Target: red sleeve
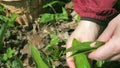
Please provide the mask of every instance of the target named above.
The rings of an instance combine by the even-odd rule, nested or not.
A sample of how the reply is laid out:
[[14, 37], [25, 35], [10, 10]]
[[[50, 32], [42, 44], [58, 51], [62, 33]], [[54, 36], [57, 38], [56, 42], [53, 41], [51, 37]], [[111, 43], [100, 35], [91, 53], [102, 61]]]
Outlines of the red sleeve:
[[118, 0], [74, 0], [74, 10], [78, 13], [79, 13], [81, 17], [85, 17], [92, 18], [104, 21], [108, 18], [112, 16], [113, 16], [119, 12], [115, 9], [113, 7], [117, 1]]

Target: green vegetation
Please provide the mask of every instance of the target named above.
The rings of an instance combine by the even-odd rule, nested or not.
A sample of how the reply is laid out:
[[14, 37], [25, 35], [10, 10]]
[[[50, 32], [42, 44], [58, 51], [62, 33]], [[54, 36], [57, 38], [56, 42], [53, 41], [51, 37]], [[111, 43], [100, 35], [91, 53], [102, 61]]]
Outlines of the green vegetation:
[[[86, 55], [88, 53], [96, 49], [102, 45], [104, 44], [104, 42], [98, 41], [97, 40], [95, 45], [97, 46], [93, 47], [90, 47], [90, 44], [93, 42], [82, 42], [82, 43], [78, 41], [75, 39], [74, 38], [72, 45], [72, 47], [68, 48], [65, 52], [73, 51], [72, 52], [74, 53], [69, 57], [73, 57], [74, 59], [74, 63], [75, 61], [76, 68], [92, 68], [90, 67], [99, 68], [110, 68], [108, 67], [112, 68], [116, 67], [114, 68], [119, 68], [119, 63], [118, 61], [117, 64], [113, 64], [111, 63], [115, 63], [117, 62], [112, 62], [100, 61], [92, 61], [95, 62], [93, 65], [90, 65], [89, 61]], [[111, 65], [108, 65], [109, 64]]]
[[[11, 17], [9, 17], [5, 16], [4, 12], [9, 10], [7, 10], [7, 9], [2, 6], [0, 6], [0, 50], [1, 52], [3, 48], [3, 44], [5, 37], [5, 36], [9, 34], [9, 29], [10, 27], [14, 27], [14, 23], [17, 16], [16, 14], [12, 14]], [[23, 68], [23, 64], [21, 60], [14, 56], [14, 55], [16, 51], [13, 49], [10, 48], [12, 47], [8, 47], [8, 49], [7, 47], [4, 53], [0, 53], [0, 62], [1, 64], [5, 64], [6, 66], [4, 67], [11, 68], [17, 68], [15, 67], [19, 68]]]
[[[49, 0], [48, 1], [44, 6], [43, 4], [43, 7], [44, 9], [50, 9], [54, 12], [52, 13], [46, 12], [43, 14], [41, 14], [40, 23], [47, 23], [53, 21], [67, 20], [69, 19], [68, 16], [68, 14], [66, 10], [65, 11], [65, 7], [64, 9], [63, 6], [64, 4], [65, 6], [65, 2], [64, 1], [54, 0], [49, 1]], [[58, 6], [57, 7], [59, 6], [63, 8], [58, 8], [60, 9], [58, 10], [62, 11], [62, 14], [61, 12], [59, 13], [57, 12], [57, 8], [56, 10], [54, 6]], [[49, 10], [47, 10], [47, 11], [48, 11]]]
[[[72, 52], [73, 54], [69, 57], [73, 57], [75, 62], [76, 68], [112, 68], [119, 68], [120, 64], [120, 62], [114, 61], [116, 62], [98, 61], [93, 61], [93, 64], [90, 64], [88, 59], [86, 55], [86, 54], [95, 50], [99, 47], [104, 44], [104, 42], [96, 41], [95, 47], [90, 47], [90, 44], [94, 42], [89, 41], [85, 42], [79, 42], [78, 40], [74, 39], [71, 47], [67, 49], [66, 48], [61, 46], [63, 43], [65, 46], [66, 40], [64, 39], [60, 39], [57, 35], [57, 30], [55, 33], [54, 31], [49, 33], [49, 38], [47, 38], [48, 43], [47, 44], [45, 39], [46, 46], [45, 46], [41, 48], [40, 49], [35, 47], [37, 45], [30, 44], [28, 50], [30, 50], [30, 58], [27, 57], [29, 59], [33, 58], [32, 59], [34, 60], [29, 61], [33, 67], [38, 68], [66, 68], [67, 66], [66, 64], [66, 67], [60, 67], [60, 63], [57, 64], [59, 64], [58, 66], [53, 62], [58, 61], [63, 61], [65, 65], [65, 56], [67, 52]], [[15, 38], [15, 41], [22, 42], [21, 45], [23, 46], [15, 46], [13, 44], [8, 45], [5, 45], [9, 42], [5, 43], [7, 39], [5, 38], [8, 36], [12, 35], [11, 31], [9, 30], [13, 28], [13, 33], [16, 31], [14, 31], [16, 27], [14, 22], [17, 16], [16, 14], [12, 14], [9, 16], [8, 16], [4, 13], [9, 11], [4, 7], [0, 5], [0, 68], [2, 67], [9, 68], [23, 68], [25, 67], [23, 61], [24, 57], [26, 57], [27, 56], [21, 56], [21, 53], [20, 53], [26, 44], [25, 45], [26, 41], [28, 44], [28, 40], [24, 39], [24, 41], [20, 40], [22, 39], [16, 40]], [[40, 16], [39, 24], [47, 24], [47, 27], [49, 23], [52, 23], [52, 25], [57, 22], [64, 21], [68, 21], [69, 19], [69, 15], [67, 11], [64, 7], [66, 3], [70, 2], [72, 0], [46, 0], [46, 1], [43, 6], [44, 12]], [[77, 22], [80, 21], [80, 17], [81, 16], [77, 15], [77, 19], [76, 20]], [[23, 30], [20, 27], [21, 31], [25, 31], [25, 29]], [[115, 8], [119, 8], [118, 6]], [[8, 40], [9, 38], [11, 42], [11, 40], [9, 37]], [[14, 44], [16, 43], [14, 42], [13, 42]], [[62, 62], [61, 65], [63, 65]], [[43, 31], [45, 31], [44, 29]], [[23, 35], [25, 35], [24, 33]], [[12, 45], [14, 46], [10, 46]]]

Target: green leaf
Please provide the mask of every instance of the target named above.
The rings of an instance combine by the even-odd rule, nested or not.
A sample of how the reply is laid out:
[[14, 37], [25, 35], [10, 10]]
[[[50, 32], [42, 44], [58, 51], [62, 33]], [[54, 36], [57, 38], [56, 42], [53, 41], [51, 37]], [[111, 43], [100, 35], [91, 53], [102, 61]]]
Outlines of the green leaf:
[[7, 51], [7, 56], [8, 58], [12, 58], [13, 57], [13, 53], [15, 53], [15, 50], [13, 50], [10, 48], [8, 48]]
[[68, 48], [69, 49], [66, 49], [65, 53], [71, 51], [74, 53], [69, 57], [73, 56], [76, 67], [77, 68], [90, 68], [90, 65], [87, 58], [85, 54], [94, 50], [104, 44], [104, 42], [96, 41], [95, 45], [97, 46], [93, 47], [90, 47], [90, 44], [93, 42], [82, 42], [82, 43], [75, 39], [74, 39], [72, 43], [72, 47]]
[[64, 2], [58, 1], [53, 1], [51, 2], [44, 5], [43, 4], [43, 8], [46, 8], [51, 6], [57, 3], [60, 4], [66, 4]]
[[91, 68], [87, 58], [85, 54], [81, 53], [82, 54], [79, 54], [75, 56], [74, 55], [74, 60], [76, 68]]
[[1, 28], [0, 31], [0, 51], [2, 47], [2, 45], [4, 38], [7, 28], [7, 23], [4, 23]]
[[20, 59], [16, 58], [13, 62], [12, 60], [12, 68], [24, 68], [22, 61]]
[[6, 61], [8, 59], [7, 54], [4, 54], [3, 56], [3, 60]]
[[95, 43], [95, 47], [93, 48], [97, 48], [105, 44], [105, 42], [100, 41], [96, 41]]
[[50, 68], [48, 66], [44, 61], [41, 56], [41, 55], [37, 49], [32, 45], [30, 45], [30, 49], [31, 55], [36, 65], [36, 68]]
[[68, 15], [66, 10], [64, 9], [66, 8], [62, 8], [63, 13], [50, 14], [48, 13], [42, 14], [40, 19], [40, 23], [45, 23], [53, 21], [66, 20], [68, 20]]
[[1, 15], [0, 16], [0, 20], [1, 20], [7, 23], [9, 20], [9, 18], [5, 16]]
[[45, 23], [55, 20], [54, 18], [54, 14], [44, 13], [46, 14], [42, 14], [40, 19], [40, 23]]
[[5, 10], [5, 6], [4, 8], [1, 4], [0, 7], [0, 12], [3, 12]]
[[80, 15], [78, 13], [77, 16], [76, 21], [79, 22], [80, 20]]
[[10, 60], [7, 60], [5, 64], [6, 64], [6, 68], [11, 68], [12, 65]]
[[9, 27], [13, 27], [14, 25], [14, 23], [17, 17], [17, 14], [12, 14], [11, 18], [9, 20], [8, 25]]
[[57, 45], [59, 43], [59, 39], [56, 34], [50, 34], [51, 42], [50, 40], [50, 45]]
[[[90, 65], [86, 56], [84, 53], [80, 53], [78, 54], [73, 57], [74, 59], [75, 64], [76, 68], [90, 68]], [[77, 46], [77, 48], [81, 48], [80, 51], [81, 49], [85, 50], [89, 47], [90, 47], [91, 42], [84, 42], [82, 43], [75, 39], [74, 39], [72, 43], [72, 46], [75, 47], [75, 50]], [[73, 53], [77, 51], [74, 51], [76, 50], [72, 51]]]
[[11, 18], [5, 17], [7, 16], [0, 15], [0, 19], [4, 21], [5, 22], [2, 26], [0, 30], [0, 50], [2, 47], [2, 45], [6, 31], [7, 31], [7, 27], [12, 26], [11, 24], [13, 24], [17, 16], [16, 14], [13, 14]]
[[102, 68], [102, 67], [104, 63], [104, 61], [98, 61], [97, 60], [96, 65], [98, 68]]
[[80, 42], [74, 39], [72, 45], [72, 47], [71, 47], [67, 49], [66, 49], [65, 53], [70, 51], [75, 52], [70, 56], [78, 55], [76, 54], [83, 53], [87, 53], [92, 51], [96, 49], [102, 45], [104, 44], [104, 42], [98, 41], [96, 41], [95, 47], [90, 47], [90, 44], [93, 42], [84, 42], [80, 43]]
[[66, 10], [64, 9], [66, 8], [62, 8], [62, 12], [64, 13], [59, 14], [55, 14], [55, 19], [58, 20], [68, 20], [68, 14]]
[[91, 49], [90, 44], [93, 42], [82, 42], [82, 43], [75, 39], [74, 38], [72, 45], [72, 47], [71, 47], [67, 49], [66, 49], [65, 53], [71, 51], [79, 51], [79, 50], [83, 52], [83, 51], [87, 51], [87, 50]]
[[55, 45], [58, 45], [59, 41], [60, 41], [56, 34], [51, 33], [50, 35], [51, 41], [50, 39], [50, 44], [48, 44], [45, 48], [45, 50], [47, 50], [51, 47]]

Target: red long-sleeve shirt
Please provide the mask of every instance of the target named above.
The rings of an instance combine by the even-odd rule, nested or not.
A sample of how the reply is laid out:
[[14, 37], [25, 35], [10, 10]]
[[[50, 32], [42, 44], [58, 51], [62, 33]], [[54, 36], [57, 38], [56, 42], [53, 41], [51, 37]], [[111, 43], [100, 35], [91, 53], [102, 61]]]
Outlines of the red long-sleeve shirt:
[[114, 8], [115, 3], [116, 5], [117, 0], [74, 0], [74, 10], [78, 13], [79, 13], [81, 17], [93, 18], [94, 19], [105, 21], [109, 18], [116, 15], [117, 13], [118, 15], [118, 11]]

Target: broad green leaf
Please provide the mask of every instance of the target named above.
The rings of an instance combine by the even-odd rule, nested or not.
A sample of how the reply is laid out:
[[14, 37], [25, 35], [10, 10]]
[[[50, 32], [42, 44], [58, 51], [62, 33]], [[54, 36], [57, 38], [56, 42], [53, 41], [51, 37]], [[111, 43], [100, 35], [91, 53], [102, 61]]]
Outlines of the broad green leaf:
[[93, 47], [90, 47], [90, 44], [93, 42], [79, 42], [78, 40], [74, 39], [72, 43], [72, 47], [68, 48], [65, 52], [65, 53], [71, 51], [74, 53], [69, 57], [73, 56], [76, 67], [77, 68], [90, 68], [90, 65], [85, 54], [86, 53], [90, 52], [94, 50], [104, 44], [103, 42], [96, 41], [95, 45], [97, 46]]
[[24, 68], [22, 61], [20, 59], [16, 58], [13, 62], [12, 60], [12, 68]]
[[42, 59], [41, 55], [37, 49], [32, 45], [30, 45], [30, 49], [31, 55], [36, 65], [36, 68], [50, 68], [48, 66], [44, 61], [44, 59]]
[[74, 55], [74, 60], [76, 68], [91, 68], [88, 60], [85, 54], [81, 53], [79, 54], [75, 56]]
[[55, 14], [44, 13], [46, 14], [42, 14], [40, 19], [40, 23], [45, 23], [55, 20], [54, 15]]
[[[73, 57], [74, 59], [75, 64], [76, 68], [90, 68], [90, 65], [86, 56], [84, 53], [78, 53], [80, 54], [76, 55]], [[86, 47], [90, 47], [91, 42], [86, 42], [82, 43], [75, 39], [74, 39], [72, 43], [73, 48], [74, 47], [78, 47], [78, 49], [81, 45], [81, 49], [82, 48], [85, 49], [84, 47]], [[74, 53], [76, 51], [71, 51]], [[82, 46], [84, 46], [83, 48]], [[88, 45], [89, 45], [89, 46], [88, 46]]]
[[[74, 39], [72, 44], [73, 46], [67, 49], [66, 49], [65, 53], [70, 51], [74, 52], [73, 51], [75, 52], [70, 56], [73, 56], [80, 53], [87, 53], [92, 51], [96, 49], [102, 45], [104, 44], [104, 42], [98, 41], [96, 41], [95, 47], [90, 47], [90, 44], [93, 42], [84, 42], [80, 43], [80, 42]], [[77, 47], [77, 45], [78, 45], [78, 46]]]
[[91, 49], [90, 44], [93, 42], [82, 42], [82, 43], [75, 39], [74, 38], [72, 45], [72, 47], [71, 47], [67, 49], [66, 49], [65, 53], [71, 51], [80, 51], [78, 50], [82, 51], [86, 51], [90, 49]]

